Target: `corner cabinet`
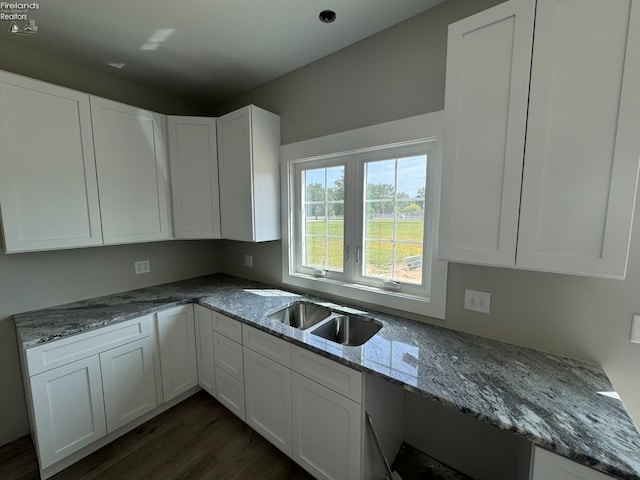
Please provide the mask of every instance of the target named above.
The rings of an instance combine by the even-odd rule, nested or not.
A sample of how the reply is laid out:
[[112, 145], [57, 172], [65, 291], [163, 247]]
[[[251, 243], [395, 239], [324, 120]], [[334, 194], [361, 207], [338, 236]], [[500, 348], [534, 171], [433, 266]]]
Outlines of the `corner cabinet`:
[[[445, 141], [439, 257], [451, 261], [513, 267], [553, 272], [621, 278], [625, 276], [638, 174], [640, 147], [640, 67], [636, 60], [640, 55], [640, 5], [632, 0], [589, 0], [575, 3], [568, 0], [511, 0], [449, 26], [445, 107]], [[603, 21], [612, 28], [602, 29]]]
[[171, 239], [169, 197], [169, 174], [165, 143], [165, 120], [162, 115], [127, 105], [96, 97], [91, 97], [91, 108], [104, 244], [114, 244], [142, 242]]
[[218, 169], [216, 131], [216, 119], [204, 117], [167, 116], [172, 195], [174, 234], [176, 239], [221, 239]]
[[243, 108], [217, 118], [218, 160], [219, 164], [220, 186], [221, 228], [222, 238], [250, 242], [260, 242], [280, 239], [279, 165], [280, 121], [279, 116], [252, 105]]
[[0, 209], [2, 217], [6, 253], [93, 246], [102, 244], [102, 236], [89, 98], [86, 94], [5, 72], [0, 72]]

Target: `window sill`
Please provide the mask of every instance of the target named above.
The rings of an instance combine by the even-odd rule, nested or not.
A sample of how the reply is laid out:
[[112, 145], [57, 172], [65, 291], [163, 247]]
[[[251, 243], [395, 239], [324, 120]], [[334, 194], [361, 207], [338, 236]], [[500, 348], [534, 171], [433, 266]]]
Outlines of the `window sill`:
[[[389, 291], [380, 288], [344, 282], [333, 279], [323, 278], [297, 273], [287, 274], [286, 272], [283, 276], [283, 283], [296, 287], [323, 293], [349, 300], [354, 300], [374, 306], [380, 306], [440, 319], [445, 319], [446, 292], [442, 291], [437, 295], [432, 294], [429, 298], [399, 292]], [[446, 263], [443, 262], [444, 274], [446, 279]]]

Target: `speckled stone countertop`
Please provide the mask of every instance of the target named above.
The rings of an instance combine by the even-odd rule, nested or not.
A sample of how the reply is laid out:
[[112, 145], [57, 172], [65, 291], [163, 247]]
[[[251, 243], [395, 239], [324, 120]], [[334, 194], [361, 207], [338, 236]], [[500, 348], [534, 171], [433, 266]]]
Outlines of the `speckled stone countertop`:
[[340, 309], [337, 305], [317, 297], [301, 296], [243, 279], [217, 274], [92, 299], [16, 315], [14, 319], [24, 348], [30, 348], [39, 344], [175, 306], [195, 302], [361, 371], [376, 375], [501, 429], [509, 431], [540, 446], [595, 469], [622, 479], [640, 480], [640, 435], [620, 401], [603, 394], [614, 391], [608, 379], [599, 366], [380, 313], [342, 307], [345, 311], [375, 318], [384, 326], [371, 340], [359, 347], [343, 346], [267, 318], [266, 313], [296, 299], [308, 299]]

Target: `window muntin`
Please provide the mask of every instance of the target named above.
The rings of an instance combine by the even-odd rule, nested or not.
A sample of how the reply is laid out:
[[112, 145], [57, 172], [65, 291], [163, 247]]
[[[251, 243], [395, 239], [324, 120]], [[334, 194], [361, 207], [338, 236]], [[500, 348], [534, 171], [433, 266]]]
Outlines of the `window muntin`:
[[418, 285], [423, 285], [424, 279], [423, 271], [424, 235], [425, 224], [424, 219], [427, 166], [427, 154], [364, 162], [364, 187], [363, 210], [364, 226], [363, 245], [363, 258], [360, 275], [373, 279]]

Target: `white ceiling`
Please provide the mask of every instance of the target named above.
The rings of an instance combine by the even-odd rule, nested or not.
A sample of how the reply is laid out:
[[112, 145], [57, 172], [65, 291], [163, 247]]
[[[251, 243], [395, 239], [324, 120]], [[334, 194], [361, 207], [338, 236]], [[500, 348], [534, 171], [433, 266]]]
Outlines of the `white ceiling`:
[[[186, 97], [196, 98], [214, 104], [255, 87], [358, 41], [436, 5], [443, 0], [42, 0], [39, 9], [31, 12], [28, 17], [36, 20], [39, 32], [30, 36], [9, 36], [14, 40], [34, 46], [148, 85], [158, 86]], [[333, 24], [322, 24], [318, 18], [319, 12], [326, 9], [336, 10], [337, 18]], [[167, 29], [174, 30], [163, 42], [148, 42], [153, 35]], [[156, 50], [142, 50], [142, 45], [155, 43]], [[110, 67], [106, 63], [125, 64], [121, 70]]]

